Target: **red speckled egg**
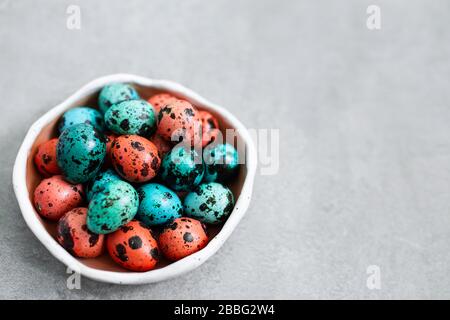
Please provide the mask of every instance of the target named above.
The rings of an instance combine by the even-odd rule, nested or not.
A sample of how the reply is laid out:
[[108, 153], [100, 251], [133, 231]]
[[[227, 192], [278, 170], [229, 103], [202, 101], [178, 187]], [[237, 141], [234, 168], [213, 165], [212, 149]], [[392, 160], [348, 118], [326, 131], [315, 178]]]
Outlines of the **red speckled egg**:
[[207, 111], [199, 111], [199, 118], [201, 119], [202, 127], [202, 147], [204, 147], [215, 140], [218, 134], [220, 133], [219, 128], [219, 124], [217, 120], [212, 114]]
[[36, 188], [34, 192], [34, 203], [37, 210], [40, 215], [51, 220], [58, 220], [63, 214], [72, 209], [80, 206], [83, 202], [83, 188], [82, 184], [72, 184], [65, 181], [61, 175], [58, 175], [42, 180]]
[[164, 139], [159, 135], [157, 134], [153, 134], [149, 139], [157, 148], [161, 159], [172, 149], [172, 144]]
[[177, 100], [179, 100], [178, 99], [170, 94], [166, 93], [162, 93], [154, 95], [148, 99], [148, 101], [154, 108], [156, 116], [157, 115], [162, 107], [166, 106], [168, 104]]
[[34, 159], [35, 164], [41, 174], [42, 173], [46, 178], [53, 175], [61, 174], [61, 171], [57, 164], [56, 155], [56, 151], [58, 140], [58, 138], [55, 138], [43, 143], [39, 147]]
[[208, 242], [208, 237], [205, 231], [204, 225], [200, 221], [190, 218], [178, 218], [173, 221], [173, 223], [167, 226], [160, 235], [159, 240], [160, 248], [165, 257], [172, 261], [175, 261], [183, 258], [200, 250], [206, 246]]
[[73, 255], [77, 257], [88, 258], [98, 257], [103, 251], [104, 235], [95, 234], [88, 230], [86, 223], [87, 212], [87, 208], [75, 208], [64, 214], [58, 222], [57, 227], [57, 240], [63, 247]]
[[[163, 107], [158, 114], [158, 124], [157, 133], [163, 138], [168, 141], [178, 142], [181, 137], [185, 140], [190, 140], [192, 144], [202, 140], [200, 139], [201, 131], [201, 122], [197, 110], [189, 102], [182, 100], [177, 100]], [[172, 134], [174, 138], [172, 141]]]
[[156, 175], [161, 163], [157, 147], [151, 142], [145, 138], [135, 135], [124, 135], [116, 138], [113, 143], [111, 149], [111, 158], [113, 166], [122, 177], [131, 182], [144, 182], [149, 180], [156, 176]]
[[108, 235], [106, 240], [108, 253], [116, 263], [127, 269], [135, 271], [147, 271], [153, 269], [156, 265], [159, 259], [159, 253], [157, 241], [154, 238], [150, 229], [140, 221], [133, 220], [116, 231]]

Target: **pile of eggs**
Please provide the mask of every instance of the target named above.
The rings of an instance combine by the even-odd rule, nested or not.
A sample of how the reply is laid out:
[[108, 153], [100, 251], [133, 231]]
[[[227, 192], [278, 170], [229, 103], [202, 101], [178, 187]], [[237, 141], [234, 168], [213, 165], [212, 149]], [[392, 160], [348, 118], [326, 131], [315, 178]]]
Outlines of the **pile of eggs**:
[[73, 108], [64, 113], [58, 123], [59, 136], [43, 143], [39, 146], [34, 158], [35, 165], [44, 178], [34, 190], [34, 204], [37, 211], [44, 219], [55, 222], [57, 232], [56, 239], [71, 255], [81, 258], [95, 258], [107, 252], [113, 261], [124, 268], [134, 271], [147, 271], [156, 267], [165, 258], [170, 261], [177, 261], [204, 248], [208, 242], [208, 226], [222, 224], [233, 210], [234, 196], [228, 185], [239, 171], [239, 160], [237, 150], [229, 143], [219, 143], [219, 123], [212, 114], [168, 93], [159, 93], [146, 100], [142, 99], [134, 87], [124, 83], [114, 83], [103, 87], [98, 96], [98, 108], [83, 106]]

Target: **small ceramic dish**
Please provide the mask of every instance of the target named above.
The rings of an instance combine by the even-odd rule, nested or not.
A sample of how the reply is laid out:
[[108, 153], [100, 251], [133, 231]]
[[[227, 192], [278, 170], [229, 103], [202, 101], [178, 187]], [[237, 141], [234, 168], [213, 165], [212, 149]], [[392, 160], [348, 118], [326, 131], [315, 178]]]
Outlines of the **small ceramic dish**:
[[[194, 269], [202, 264], [216, 252], [228, 238], [246, 212], [250, 202], [257, 163], [256, 149], [248, 131], [238, 119], [225, 109], [208, 101], [196, 93], [179, 84], [165, 80], [156, 80], [129, 74], [115, 74], [99, 78], [87, 84], [63, 102], [47, 112], [31, 126], [18, 152], [13, 171], [13, 186], [23, 216], [29, 228], [49, 251], [55, 257], [67, 266], [88, 278], [104, 282], [120, 284], [140, 284], [157, 282], [178, 276]], [[147, 99], [152, 95], [159, 92], [169, 92], [192, 103], [199, 108], [211, 112], [219, 121], [222, 132], [229, 128], [237, 129], [236, 144], [240, 157], [246, 161], [241, 166], [239, 176], [232, 182], [230, 187], [236, 197], [236, 204], [226, 223], [219, 227], [207, 229], [210, 235], [210, 241], [205, 248], [176, 262], [162, 261], [156, 269], [146, 272], [130, 272], [115, 264], [106, 254], [94, 259], [82, 259], [74, 257], [58, 244], [55, 238], [55, 224], [42, 219], [33, 206], [33, 191], [42, 178], [34, 166], [33, 157], [39, 145], [52, 137], [56, 136], [56, 124], [61, 115], [70, 108], [81, 105], [96, 106], [98, 93], [103, 86], [115, 82], [132, 83], [143, 99]]]

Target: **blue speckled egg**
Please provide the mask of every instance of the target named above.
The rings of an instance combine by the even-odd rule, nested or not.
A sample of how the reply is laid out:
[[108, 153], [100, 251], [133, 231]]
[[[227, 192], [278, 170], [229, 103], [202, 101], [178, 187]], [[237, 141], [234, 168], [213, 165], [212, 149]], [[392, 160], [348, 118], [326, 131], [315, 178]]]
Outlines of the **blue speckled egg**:
[[78, 124], [82, 123], [89, 124], [93, 126], [98, 130], [102, 132], [104, 131], [104, 123], [102, 114], [98, 110], [88, 107], [76, 107], [65, 112], [61, 118], [59, 122], [58, 127], [60, 133], [69, 127]]
[[177, 194], [168, 188], [160, 184], [154, 183], [150, 183], [140, 187], [137, 191], [139, 195], [140, 202], [138, 212], [138, 219], [142, 221], [147, 225], [151, 226], [158, 225], [163, 225], [171, 222], [175, 219], [181, 217], [183, 210], [182, 204]]
[[163, 159], [160, 170], [161, 174], [160, 176], [163, 182], [176, 191], [189, 191], [196, 187], [202, 180], [204, 172], [204, 165], [202, 159], [195, 150], [185, 146], [175, 146]]
[[230, 189], [216, 182], [211, 182], [207, 183], [204, 183], [200, 185], [192, 192], [188, 194], [184, 200], [184, 210], [185, 214], [208, 224], [217, 224], [224, 221], [232, 211], [234, 206], [234, 198]]
[[106, 146], [104, 136], [96, 130], [93, 126], [85, 124], [78, 124], [65, 129], [61, 134], [57, 146], [57, 162], [65, 177], [69, 182], [76, 183], [83, 183], [95, 177], [102, 165], [106, 154]]
[[104, 190], [95, 194], [89, 204], [87, 218], [87, 226], [90, 231], [99, 234], [107, 234], [115, 231], [133, 219], [137, 212], [139, 204], [138, 194], [134, 188], [127, 182], [116, 180], [107, 184]]
[[108, 128], [115, 133], [123, 135], [126, 134], [134, 134], [142, 136], [150, 136], [156, 129], [157, 124], [154, 110], [151, 104], [150, 104], [144, 100], [130, 100], [128, 101], [124, 101], [114, 105], [107, 110], [105, 114], [105, 121]]
[[98, 98], [98, 102], [100, 110], [104, 113], [113, 105], [122, 102], [122, 101], [140, 99], [139, 95], [135, 89], [130, 85], [122, 83], [113, 83], [103, 87], [100, 93]]
[[228, 180], [236, 175], [239, 169], [239, 158], [237, 150], [230, 144], [227, 143], [223, 144], [211, 144], [203, 150], [203, 156], [205, 167], [204, 181], [209, 182], [224, 182]]
[[107, 170], [99, 172], [93, 179], [88, 182], [85, 189], [87, 200], [90, 201], [94, 195], [95, 194], [104, 190], [109, 183], [113, 181], [122, 180], [120, 176], [113, 170], [111, 169], [107, 169]]

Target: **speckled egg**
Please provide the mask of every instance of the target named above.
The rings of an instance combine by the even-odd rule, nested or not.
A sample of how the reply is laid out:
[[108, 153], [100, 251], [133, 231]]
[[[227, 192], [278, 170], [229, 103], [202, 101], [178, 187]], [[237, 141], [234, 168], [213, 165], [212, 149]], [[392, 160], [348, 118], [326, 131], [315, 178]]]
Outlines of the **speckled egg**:
[[89, 181], [87, 184], [85, 189], [86, 193], [86, 197], [89, 202], [96, 193], [104, 191], [106, 187], [109, 183], [113, 181], [122, 180], [122, 179], [115, 171], [111, 169], [107, 169], [107, 170], [99, 172], [96, 176], [96, 177]]
[[203, 225], [200, 221], [190, 218], [180, 218], [176, 219], [162, 231], [159, 237], [159, 247], [166, 258], [172, 261], [177, 261], [200, 250], [206, 246], [208, 242], [208, 238]]
[[108, 128], [115, 133], [120, 134], [135, 134], [143, 136], [150, 136], [156, 129], [156, 119], [154, 110], [151, 104], [150, 104], [144, 100], [129, 100], [111, 106], [105, 113], [105, 122]]
[[191, 190], [201, 182], [204, 172], [204, 165], [202, 159], [194, 149], [183, 146], [175, 146], [163, 159], [161, 167], [161, 178], [164, 183], [174, 190], [179, 191], [187, 191]]
[[99, 234], [107, 234], [115, 231], [121, 226], [127, 223], [133, 219], [137, 212], [139, 203], [138, 195], [134, 188], [127, 182], [116, 180], [107, 184], [104, 190], [93, 195], [88, 207], [87, 226], [93, 232]]
[[104, 235], [95, 234], [88, 229], [86, 224], [87, 214], [87, 208], [75, 208], [64, 214], [64, 216], [58, 221], [57, 228], [57, 240], [68, 252], [77, 257], [86, 258], [94, 258], [103, 253]]
[[232, 211], [234, 206], [234, 198], [231, 190], [216, 182], [211, 182], [209, 183], [204, 183], [199, 186], [192, 192], [187, 195], [184, 200], [184, 210], [185, 214], [208, 224], [217, 224], [226, 220], [226, 219]]
[[157, 133], [163, 138], [168, 141], [176, 142], [189, 140], [188, 141], [192, 144], [196, 143], [201, 140], [201, 122], [197, 110], [189, 102], [182, 100], [176, 100], [161, 108], [158, 114], [158, 124]]
[[166, 224], [181, 216], [183, 212], [183, 206], [177, 194], [168, 188], [160, 184], [154, 183], [149, 183], [138, 188], [137, 191], [139, 195], [139, 200], [140, 200], [137, 218], [145, 223], [145, 224], [150, 226]]
[[123, 135], [125, 136], [120, 136], [115, 139], [112, 146], [111, 157], [113, 166], [120, 175], [125, 179], [132, 182], [143, 182], [148, 181], [156, 175], [159, 169], [161, 163], [156, 146], [148, 140], [142, 137], [135, 135]]
[[57, 162], [67, 180], [74, 183], [83, 183], [93, 178], [97, 173], [101, 167], [106, 154], [106, 146], [104, 136], [94, 129], [91, 125], [83, 124], [78, 124], [65, 129], [60, 136], [57, 148]]
[[202, 125], [202, 147], [204, 147], [210, 143], [216, 140], [217, 137], [220, 132], [219, 128], [219, 124], [217, 120], [212, 114], [207, 111], [203, 110], [199, 111], [199, 117], [201, 121]]
[[72, 184], [64, 180], [61, 175], [56, 175], [46, 179], [42, 180], [36, 188], [34, 192], [34, 205], [40, 215], [51, 220], [58, 220], [63, 214], [72, 209], [79, 206], [83, 203], [83, 195], [84, 197], [83, 186], [80, 184]]
[[147, 271], [153, 269], [159, 260], [159, 251], [157, 242], [153, 236], [151, 230], [140, 221], [134, 220], [121, 227], [113, 233], [107, 236], [107, 251], [113, 260], [124, 268], [134, 271]]
[[203, 151], [203, 157], [205, 165], [205, 172], [203, 180], [207, 182], [223, 182], [228, 181], [232, 178], [235, 177], [239, 170], [239, 158], [237, 150], [230, 144], [226, 143], [227, 144], [212, 144], [207, 146]]
[[130, 85], [122, 83], [113, 83], [103, 87], [100, 93], [99, 92], [98, 102], [100, 110], [104, 113], [113, 105], [124, 101], [131, 100], [140, 99], [139, 95], [135, 89]]
[[40, 173], [46, 177], [54, 175], [61, 174], [61, 170], [57, 164], [56, 152], [57, 148], [58, 138], [54, 138], [39, 145], [37, 152], [34, 158], [35, 165]]
[[161, 159], [173, 148], [172, 144], [164, 139], [159, 135], [155, 133], [149, 139], [157, 148], [158, 149], [158, 153]]
[[69, 110], [65, 112], [59, 121], [58, 128], [60, 133], [66, 129], [74, 125], [82, 123], [88, 124], [94, 126], [98, 131], [103, 132], [104, 128], [104, 123], [102, 114], [98, 110], [88, 107], [77, 107]]
[[155, 95], [154, 95], [148, 99], [148, 102], [154, 107], [156, 114], [158, 114], [161, 108], [174, 101], [178, 100], [177, 98], [170, 94], [166, 93], [160, 93]]

